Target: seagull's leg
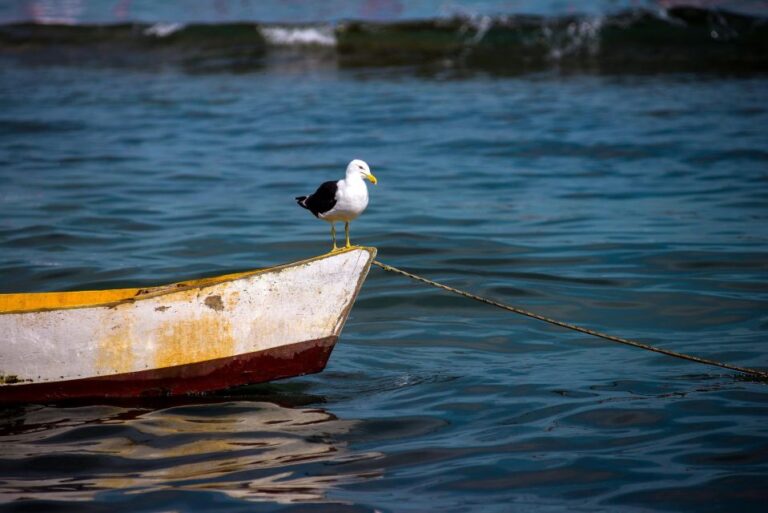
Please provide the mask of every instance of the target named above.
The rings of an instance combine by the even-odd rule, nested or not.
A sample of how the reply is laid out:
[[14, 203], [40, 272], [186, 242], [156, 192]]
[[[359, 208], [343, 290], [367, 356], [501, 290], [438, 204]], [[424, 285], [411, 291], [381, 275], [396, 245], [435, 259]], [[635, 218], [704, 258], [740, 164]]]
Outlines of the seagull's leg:
[[347, 220], [347, 222], [345, 222], [345, 230], [346, 242], [346, 246], [347, 248], [351, 247], [350, 238], [350, 224]]
[[335, 224], [333, 221], [331, 224], [331, 231], [333, 243], [333, 246], [332, 251], [336, 251], [338, 249], [336, 243], [336, 235]]

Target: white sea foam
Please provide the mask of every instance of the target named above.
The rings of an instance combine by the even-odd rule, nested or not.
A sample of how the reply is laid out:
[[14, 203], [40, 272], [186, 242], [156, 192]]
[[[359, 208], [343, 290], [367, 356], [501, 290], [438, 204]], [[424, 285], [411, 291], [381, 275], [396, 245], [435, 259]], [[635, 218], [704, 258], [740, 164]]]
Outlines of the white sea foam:
[[475, 35], [471, 38], [470, 43], [472, 44], [476, 44], [480, 43], [489, 30], [493, 27], [493, 19], [489, 16], [481, 16], [470, 19], [470, 25], [476, 30]]
[[553, 60], [559, 60], [566, 56], [584, 52], [590, 56], [596, 56], [600, 50], [600, 35], [605, 19], [601, 16], [575, 21], [569, 23], [564, 33], [552, 31], [550, 27], [544, 26], [542, 32], [550, 48], [549, 57]]
[[157, 23], [145, 29], [144, 32], [145, 35], [159, 37], [159, 38], [166, 37], [182, 29], [184, 25], [180, 23]]
[[299, 46], [303, 45], [312, 46], [336, 46], [336, 39], [332, 27], [261, 27], [260, 31], [269, 44], [284, 46]]

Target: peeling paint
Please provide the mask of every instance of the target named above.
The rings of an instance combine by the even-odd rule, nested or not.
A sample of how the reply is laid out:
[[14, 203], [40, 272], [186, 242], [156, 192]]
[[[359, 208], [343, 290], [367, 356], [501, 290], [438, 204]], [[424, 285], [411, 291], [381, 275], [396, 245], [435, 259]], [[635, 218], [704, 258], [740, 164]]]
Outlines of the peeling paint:
[[216, 311], [224, 311], [224, 305], [220, 295], [211, 295], [205, 299], [204, 304], [208, 307]]
[[228, 296], [225, 297], [226, 303], [226, 308], [232, 309], [236, 307], [240, 300], [240, 293], [236, 290], [231, 292]]
[[20, 378], [16, 375], [0, 375], [0, 384], [10, 384], [29, 383], [33, 383], [34, 381], [28, 378]]

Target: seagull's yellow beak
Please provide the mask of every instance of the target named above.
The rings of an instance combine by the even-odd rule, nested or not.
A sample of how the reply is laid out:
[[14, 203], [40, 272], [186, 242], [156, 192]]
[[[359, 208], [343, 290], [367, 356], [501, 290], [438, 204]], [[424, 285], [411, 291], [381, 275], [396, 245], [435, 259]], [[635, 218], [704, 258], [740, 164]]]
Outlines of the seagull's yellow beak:
[[366, 175], [366, 177], [371, 183], [376, 184], [377, 184], [377, 179], [373, 174], [370, 174]]

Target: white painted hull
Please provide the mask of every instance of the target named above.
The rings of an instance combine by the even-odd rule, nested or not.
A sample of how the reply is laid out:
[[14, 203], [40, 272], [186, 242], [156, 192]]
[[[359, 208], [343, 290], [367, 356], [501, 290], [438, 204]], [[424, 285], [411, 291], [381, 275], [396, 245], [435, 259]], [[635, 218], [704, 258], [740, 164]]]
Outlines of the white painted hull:
[[297, 263], [226, 277], [139, 291], [131, 297], [114, 302], [62, 308], [13, 311], [0, 309], [0, 374], [6, 382], [0, 386], [0, 402], [9, 391], [26, 385], [59, 383], [67, 381], [123, 376], [127, 379], [163, 369], [178, 369], [248, 355], [269, 355], [283, 347], [320, 340], [333, 343], [338, 336], [375, 255], [375, 249], [355, 248]]

